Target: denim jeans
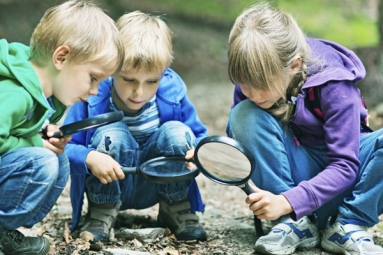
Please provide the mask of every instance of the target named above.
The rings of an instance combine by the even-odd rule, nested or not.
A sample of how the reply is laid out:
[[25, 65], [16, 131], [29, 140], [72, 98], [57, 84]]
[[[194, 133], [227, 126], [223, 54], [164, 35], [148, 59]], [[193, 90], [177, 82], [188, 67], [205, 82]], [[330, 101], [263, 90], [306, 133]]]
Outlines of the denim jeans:
[[[323, 146], [309, 147], [301, 145], [295, 145], [291, 131], [283, 126], [272, 116], [249, 100], [245, 100], [239, 104], [231, 111], [226, 130], [228, 135], [242, 143], [255, 155], [256, 165], [251, 180], [260, 188], [271, 192], [275, 194], [279, 194], [296, 186], [302, 181], [311, 179], [324, 169], [329, 164], [326, 154], [327, 147]], [[383, 201], [382, 197], [383, 183], [383, 160], [381, 148], [383, 144], [382, 130], [363, 136], [361, 140], [360, 155], [361, 163], [357, 185], [344, 192], [325, 204], [314, 212], [318, 216], [319, 229], [325, 229], [329, 216], [337, 216], [339, 211], [346, 217], [357, 219], [364, 219], [368, 225], [374, 225], [378, 220], [377, 216], [382, 212]]]
[[40, 147], [26, 147], [13, 150], [2, 155], [0, 166], [0, 193], [2, 197], [0, 200], [0, 232], [4, 229], [12, 230], [22, 226], [27, 227], [31, 227], [42, 220], [50, 211], [65, 187], [69, 177], [69, 162], [66, 154], [57, 155], [48, 149]]
[[[196, 140], [194, 135], [190, 128], [181, 122], [175, 121], [168, 121], [160, 126], [160, 127], [141, 147], [134, 139], [125, 123], [119, 122], [98, 128], [94, 134], [91, 141], [91, 146], [98, 151], [109, 155], [115, 159], [120, 165], [130, 167], [137, 166], [150, 159], [161, 156], [185, 155], [187, 150], [191, 147], [195, 147]], [[125, 175], [125, 179], [106, 184], [102, 184], [96, 176], [89, 175], [86, 180], [87, 196], [93, 203], [100, 204], [113, 204], [120, 200], [122, 201], [121, 210], [130, 209], [140, 209], [147, 208], [156, 204], [158, 200], [159, 195], [165, 198], [170, 202], [179, 201], [187, 197], [190, 181], [178, 183], [162, 184], [155, 183], [148, 181], [140, 174]]]

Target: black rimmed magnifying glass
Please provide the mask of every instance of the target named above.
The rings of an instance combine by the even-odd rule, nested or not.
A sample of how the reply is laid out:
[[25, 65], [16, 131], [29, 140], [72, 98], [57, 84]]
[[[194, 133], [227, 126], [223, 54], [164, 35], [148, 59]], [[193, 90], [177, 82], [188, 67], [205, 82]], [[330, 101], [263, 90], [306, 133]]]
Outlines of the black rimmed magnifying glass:
[[149, 181], [157, 183], [176, 183], [181, 182], [188, 181], [194, 178], [199, 174], [199, 170], [192, 160], [186, 160], [184, 156], [170, 156], [166, 157], [165, 156], [151, 159], [136, 167], [129, 167], [123, 166], [122, 171], [126, 174], [141, 174]]
[[[248, 195], [255, 192], [249, 185], [248, 182], [252, 174], [255, 167], [255, 160], [252, 154], [241, 144], [237, 141], [231, 138], [223, 136], [210, 136], [201, 140], [198, 144], [195, 150], [194, 159], [199, 170], [209, 179], [220, 184], [239, 187]], [[263, 236], [264, 233], [260, 219], [254, 216], [255, 229], [258, 236]]]
[[[89, 118], [84, 119], [80, 121], [74, 122], [60, 127], [59, 131], [55, 132], [52, 137], [57, 138], [61, 138], [75, 133], [80, 132], [86, 131], [91, 129], [96, 128], [122, 120], [124, 116], [123, 112], [121, 111], [117, 111], [115, 112], [111, 112], [102, 114]], [[48, 138], [46, 134], [46, 128], [43, 133], [43, 138], [46, 139]]]

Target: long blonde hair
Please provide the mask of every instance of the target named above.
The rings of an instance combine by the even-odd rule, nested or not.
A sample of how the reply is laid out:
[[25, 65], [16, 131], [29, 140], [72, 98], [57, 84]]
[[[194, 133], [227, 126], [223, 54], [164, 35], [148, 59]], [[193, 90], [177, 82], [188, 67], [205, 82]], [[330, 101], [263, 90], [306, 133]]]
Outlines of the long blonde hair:
[[[242, 12], [235, 22], [231, 30], [229, 38], [228, 61], [228, 71], [231, 81], [235, 84], [245, 84], [259, 90], [266, 90], [271, 92], [281, 98], [270, 108], [266, 110], [286, 123], [291, 118], [295, 109], [295, 105], [289, 102], [291, 98], [297, 96], [306, 79], [307, 71], [307, 65], [310, 55], [310, 50], [304, 34], [291, 15], [271, 7], [269, 3], [260, 3], [252, 6]], [[293, 79], [290, 78], [291, 66], [293, 61], [296, 56], [302, 57], [302, 65], [300, 69]]]
[[65, 45], [70, 48], [70, 52], [68, 56], [68, 61], [78, 64], [90, 62], [96, 62], [101, 63], [107, 68], [109, 73], [115, 73], [119, 71], [123, 63], [124, 49], [120, 34], [113, 20], [98, 6], [90, 1], [80, 0], [71, 0], [51, 8], [46, 11], [33, 33], [30, 42], [30, 60], [40, 67], [45, 66], [52, 57], [53, 52], [61, 45]]

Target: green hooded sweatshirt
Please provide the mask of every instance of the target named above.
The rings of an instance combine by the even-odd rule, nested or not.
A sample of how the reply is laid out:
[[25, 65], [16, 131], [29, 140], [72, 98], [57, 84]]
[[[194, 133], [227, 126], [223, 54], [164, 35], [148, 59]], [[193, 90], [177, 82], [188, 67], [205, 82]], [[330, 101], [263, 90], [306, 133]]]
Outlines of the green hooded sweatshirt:
[[[39, 133], [50, 111], [50, 107], [44, 99], [42, 88], [38, 77], [29, 61], [30, 51], [29, 47], [20, 43], [8, 43], [5, 39], [1, 39], [0, 42], [0, 157], [5, 153], [12, 150], [23, 147], [31, 147], [35, 146], [42, 147], [43, 143]], [[52, 102], [56, 112], [50, 117], [50, 123], [57, 123], [64, 114], [66, 107], [62, 104], [52, 95]]]

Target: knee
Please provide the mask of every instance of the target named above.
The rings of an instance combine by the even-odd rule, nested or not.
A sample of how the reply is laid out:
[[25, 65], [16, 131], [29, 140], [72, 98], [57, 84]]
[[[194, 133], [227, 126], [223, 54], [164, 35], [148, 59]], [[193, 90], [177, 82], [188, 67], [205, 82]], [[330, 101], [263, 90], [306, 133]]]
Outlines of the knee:
[[43, 149], [39, 154], [39, 157], [34, 159], [33, 165], [34, 173], [34, 182], [49, 183], [55, 183], [58, 178], [60, 171], [60, 166], [59, 159], [57, 155], [51, 151], [47, 149]]
[[181, 122], [177, 121], [171, 121], [164, 123], [160, 128], [160, 134], [158, 138], [158, 144], [162, 144], [165, 146], [180, 146], [185, 147], [186, 144], [190, 146], [191, 147], [195, 146], [196, 140], [195, 136], [191, 129], [186, 125]]
[[120, 150], [128, 146], [134, 146], [136, 143], [128, 128], [127, 124], [123, 122], [118, 122], [112, 124], [101, 127], [97, 129], [92, 138], [91, 143], [92, 147], [103, 153], [107, 153], [115, 148], [116, 150]]

